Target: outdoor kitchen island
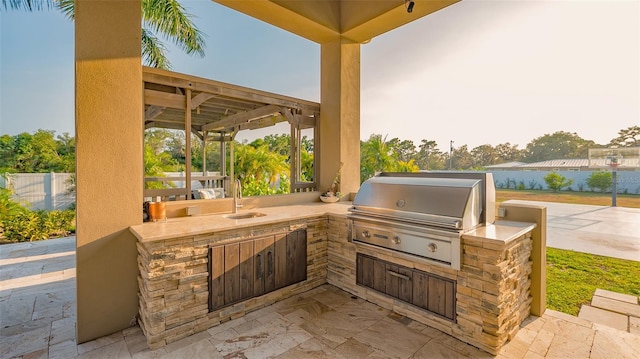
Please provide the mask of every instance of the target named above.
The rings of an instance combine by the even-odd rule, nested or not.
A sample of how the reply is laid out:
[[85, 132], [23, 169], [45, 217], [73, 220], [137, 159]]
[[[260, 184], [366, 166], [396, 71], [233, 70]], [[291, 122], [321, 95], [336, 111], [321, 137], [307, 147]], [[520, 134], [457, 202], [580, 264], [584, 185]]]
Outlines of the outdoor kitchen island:
[[[531, 234], [536, 224], [500, 220], [474, 229], [462, 235], [461, 248], [461, 270], [447, 268], [419, 257], [352, 242], [348, 235], [349, 228], [347, 217], [351, 202], [328, 204], [316, 202], [289, 206], [257, 208], [246, 211], [265, 215], [241, 219], [226, 218], [224, 214], [212, 214], [169, 219], [165, 222], [147, 223], [129, 228], [137, 238], [139, 275], [139, 323], [152, 349], [160, 347], [326, 283], [451, 335], [460, 340], [495, 354], [503, 344], [517, 332], [520, 324], [530, 313], [531, 298], [530, 287], [532, 241]], [[427, 301], [438, 307], [447, 299], [455, 301], [452, 319], [425, 309], [392, 294], [357, 284], [357, 255], [365, 255], [393, 268], [402, 267], [416, 273], [416, 278], [433, 278], [453, 284], [453, 299], [438, 293], [427, 294]], [[268, 288], [268, 276], [282, 267], [280, 284]], [[221, 254], [235, 266], [216, 265], [216, 256]], [[278, 260], [278, 242], [282, 242], [283, 252], [286, 260]], [[304, 265], [299, 263], [301, 245], [306, 253]], [[214, 283], [223, 283], [224, 289], [212, 288]], [[223, 282], [216, 273], [225, 273]], [[273, 247], [276, 258], [267, 251]]]

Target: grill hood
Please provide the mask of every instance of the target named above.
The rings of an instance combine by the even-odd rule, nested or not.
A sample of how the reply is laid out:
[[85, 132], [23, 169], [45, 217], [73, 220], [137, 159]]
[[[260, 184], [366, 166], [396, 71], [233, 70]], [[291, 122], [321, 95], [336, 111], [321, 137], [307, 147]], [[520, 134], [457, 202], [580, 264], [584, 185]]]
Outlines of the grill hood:
[[492, 223], [495, 219], [495, 188], [491, 174], [471, 172], [438, 172], [394, 173], [384, 172], [364, 182], [354, 199], [351, 211], [354, 215], [375, 217], [415, 224], [432, 225], [449, 229], [464, 230], [470, 229], [486, 222]]

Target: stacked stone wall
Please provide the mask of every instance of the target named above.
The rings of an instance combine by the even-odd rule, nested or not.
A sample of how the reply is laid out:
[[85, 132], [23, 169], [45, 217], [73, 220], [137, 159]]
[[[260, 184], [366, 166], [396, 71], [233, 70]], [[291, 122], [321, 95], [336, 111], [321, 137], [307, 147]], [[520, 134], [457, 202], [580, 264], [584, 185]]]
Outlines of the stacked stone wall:
[[[354, 244], [348, 240], [348, 223], [345, 216], [329, 215], [316, 218], [194, 236], [151, 242], [138, 242], [140, 276], [139, 280], [140, 324], [150, 347], [154, 349], [188, 336], [205, 330], [296, 294], [304, 292], [328, 282], [333, 285], [383, 307], [435, 328], [495, 355], [517, 331], [522, 321], [529, 316], [531, 304], [530, 286], [532, 240], [530, 232], [508, 242], [462, 236], [462, 267], [460, 271], [397, 252], [379, 250], [374, 247]], [[210, 247], [294, 230], [307, 229], [307, 280], [299, 283], [210, 312], [208, 305], [208, 252]], [[456, 318], [454, 322], [368, 288], [356, 285], [356, 251], [386, 261], [454, 280], [456, 284]]]
[[[467, 237], [462, 237], [462, 267], [460, 271], [416, 259], [398, 252], [384, 251], [365, 245], [355, 244], [348, 241], [348, 226], [346, 218], [329, 216], [328, 241], [328, 258], [327, 279], [329, 283], [369, 301], [437, 329], [493, 354], [497, 354], [500, 348], [517, 332], [522, 321], [529, 316], [531, 304], [530, 289], [531, 285], [530, 276], [532, 268], [531, 256], [532, 244], [530, 232], [507, 243], [500, 241]], [[366, 287], [356, 285], [356, 251], [396, 264], [430, 273], [456, 281], [456, 321], [452, 322], [429, 312]]]
[[[140, 270], [139, 285], [139, 322], [149, 345], [153, 349], [158, 348], [187, 336], [203, 331], [228, 320], [240, 317], [247, 313], [289, 297], [306, 291], [326, 283], [327, 271], [327, 218], [323, 217], [315, 219], [295, 221], [196, 236], [188, 236], [167, 240], [148, 242], [138, 242], [138, 265]], [[297, 230], [304, 228], [307, 232], [307, 280], [209, 313], [208, 262], [208, 252], [210, 247], [280, 233]]]

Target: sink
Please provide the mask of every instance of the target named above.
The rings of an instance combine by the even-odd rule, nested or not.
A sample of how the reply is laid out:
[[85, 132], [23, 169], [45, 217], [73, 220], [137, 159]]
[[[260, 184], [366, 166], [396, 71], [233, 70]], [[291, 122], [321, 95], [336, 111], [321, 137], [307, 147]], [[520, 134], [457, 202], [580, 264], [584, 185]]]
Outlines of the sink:
[[248, 212], [244, 213], [237, 213], [224, 215], [223, 217], [229, 219], [247, 219], [259, 217], [266, 216], [266, 214], [258, 212]]

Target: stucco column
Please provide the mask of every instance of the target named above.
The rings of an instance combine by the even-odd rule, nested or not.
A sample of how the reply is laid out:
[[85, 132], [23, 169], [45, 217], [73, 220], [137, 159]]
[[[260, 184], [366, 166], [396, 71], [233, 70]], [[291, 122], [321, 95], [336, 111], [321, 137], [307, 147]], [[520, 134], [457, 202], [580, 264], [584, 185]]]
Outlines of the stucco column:
[[319, 133], [320, 137], [320, 175], [319, 190], [323, 192], [328, 190], [341, 163], [343, 163], [341, 174], [341, 181], [339, 189], [342, 193], [357, 192], [360, 185], [360, 44], [345, 44], [338, 41], [321, 45], [321, 108]]
[[127, 227], [142, 222], [143, 171], [142, 136], [141, 0], [75, 0], [75, 95], [77, 178], [77, 235], [76, 239], [77, 309], [77, 342], [81, 343], [119, 331], [129, 326], [138, 313], [137, 283], [136, 241]]

